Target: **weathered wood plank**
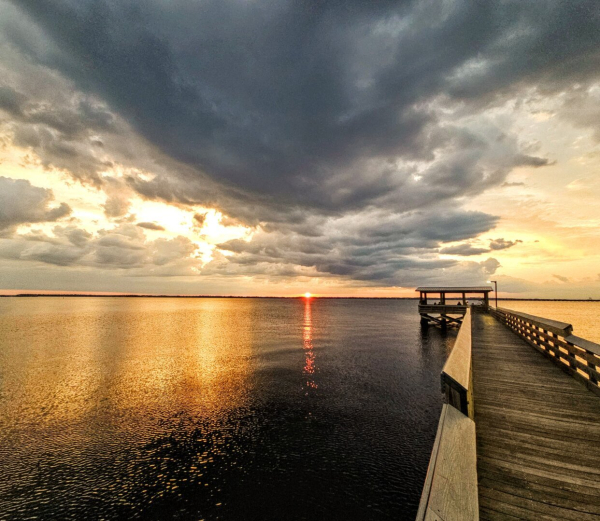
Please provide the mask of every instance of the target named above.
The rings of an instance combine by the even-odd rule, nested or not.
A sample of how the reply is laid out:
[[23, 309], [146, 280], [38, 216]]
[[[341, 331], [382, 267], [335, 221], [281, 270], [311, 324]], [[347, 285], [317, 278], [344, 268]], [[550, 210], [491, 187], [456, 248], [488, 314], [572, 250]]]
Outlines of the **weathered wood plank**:
[[531, 480], [523, 479], [516, 476], [507, 477], [507, 475], [488, 471], [483, 471], [480, 477], [480, 484], [489, 488], [496, 488], [500, 490], [509, 491], [515, 495], [521, 495], [530, 499], [539, 499], [540, 493], [543, 494], [543, 498], [547, 498], [552, 502], [549, 504], [556, 504], [561, 507], [593, 514], [600, 514], [600, 498], [596, 495], [591, 495], [579, 493], [576, 494], [571, 491], [558, 488], [549, 485], [537, 483]]
[[598, 344], [574, 335], [570, 335], [565, 338], [566, 341], [589, 351], [600, 357], [600, 344]]
[[566, 463], [564, 460], [558, 461], [550, 455], [539, 453], [533, 455], [522, 450], [518, 450], [513, 447], [513, 451], [491, 445], [478, 444], [478, 449], [484, 451], [489, 457], [499, 459], [529, 468], [533, 469], [550, 470], [557, 470], [562, 474], [576, 478], [581, 478], [593, 483], [597, 482], [600, 489], [600, 474], [597, 469], [584, 462], [577, 464], [572, 461]]
[[446, 403], [452, 405], [472, 419], [474, 416], [474, 409], [472, 392], [471, 347], [471, 326], [472, 322], [470, 310], [467, 310], [453, 348], [445, 364], [441, 374], [441, 384]]
[[475, 520], [479, 519], [476, 465], [476, 448], [475, 423], [452, 406], [444, 404], [425, 483], [416, 520], [431, 520], [440, 519], [444, 521], [457, 520]]
[[[596, 515], [561, 507], [557, 505], [552, 505], [503, 491], [482, 486], [480, 488], [480, 495], [498, 503], [505, 505], [505, 512], [509, 513], [513, 515], [517, 514], [529, 516], [533, 519], [548, 519], [553, 520], [557, 519], [573, 521], [597, 521], [598, 517]], [[511, 508], [506, 508], [509, 504]]]
[[552, 332], [561, 336], [567, 336], [571, 334], [572, 328], [571, 324], [566, 323], [532, 315], [503, 308], [498, 308], [498, 311], [506, 313], [517, 313], [528, 320], [532, 324]]
[[488, 508], [480, 507], [480, 519], [483, 521], [512, 521], [517, 520], [520, 518], [503, 513], [492, 510]]
[[[566, 372], [574, 373], [578, 369], [595, 379], [597, 371], [593, 351], [589, 349], [581, 356], [583, 343], [577, 338], [578, 347], [548, 333], [570, 337], [570, 325], [527, 315], [532, 326], [514, 320], [508, 326], [526, 333], [529, 339], [524, 339], [489, 315], [474, 315], [472, 327], [472, 363], [477, 431], [477, 458], [481, 519], [535, 519], [600, 520], [600, 400]], [[548, 351], [557, 353], [562, 360], [557, 360]], [[587, 378], [577, 371], [579, 380]]]
[[580, 457], [592, 464], [597, 461], [600, 468], [600, 452], [594, 450], [590, 450], [589, 444], [574, 444], [569, 440], [565, 440], [557, 439], [547, 436], [546, 433], [534, 435], [528, 433], [512, 431], [501, 427], [482, 429], [478, 429], [478, 444], [493, 443], [497, 446], [502, 446], [505, 444], [511, 447], [518, 447], [521, 449], [531, 446], [547, 454], [558, 453], [569, 459], [576, 457]]

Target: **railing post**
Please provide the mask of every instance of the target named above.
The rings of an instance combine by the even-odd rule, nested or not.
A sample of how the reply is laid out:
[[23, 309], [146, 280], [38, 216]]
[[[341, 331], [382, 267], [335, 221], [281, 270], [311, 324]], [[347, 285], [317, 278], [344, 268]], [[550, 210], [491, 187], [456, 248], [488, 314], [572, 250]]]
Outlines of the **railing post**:
[[[598, 366], [589, 361], [587, 362], [586, 362], [588, 367], [595, 371], [598, 371]], [[598, 385], [599, 383], [597, 378], [592, 374], [590, 374], [590, 380], [593, 384]]]

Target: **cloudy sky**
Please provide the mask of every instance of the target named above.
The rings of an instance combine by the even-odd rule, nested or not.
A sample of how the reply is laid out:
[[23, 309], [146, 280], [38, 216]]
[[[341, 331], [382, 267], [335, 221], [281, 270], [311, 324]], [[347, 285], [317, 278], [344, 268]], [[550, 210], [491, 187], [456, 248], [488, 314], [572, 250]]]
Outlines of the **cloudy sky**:
[[597, 0], [536, 2], [451, 0], [356, 1], [220, 0], [0, 0], [0, 289], [195, 294], [294, 295], [308, 291], [323, 295], [413, 296], [415, 285], [480, 284], [494, 278], [504, 294], [518, 296], [600, 298], [600, 5]]

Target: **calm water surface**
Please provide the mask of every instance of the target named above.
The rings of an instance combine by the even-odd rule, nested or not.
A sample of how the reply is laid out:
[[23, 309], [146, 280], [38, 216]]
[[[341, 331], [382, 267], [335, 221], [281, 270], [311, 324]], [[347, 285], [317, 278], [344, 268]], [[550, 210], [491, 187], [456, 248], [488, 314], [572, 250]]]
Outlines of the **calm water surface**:
[[119, 518], [281, 520], [306, 519], [414, 519], [441, 408], [439, 373], [454, 337], [444, 337], [435, 327], [421, 333], [416, 301], [331, 300], [80, 298], [0, 298], [0, 519], [115, 519]]

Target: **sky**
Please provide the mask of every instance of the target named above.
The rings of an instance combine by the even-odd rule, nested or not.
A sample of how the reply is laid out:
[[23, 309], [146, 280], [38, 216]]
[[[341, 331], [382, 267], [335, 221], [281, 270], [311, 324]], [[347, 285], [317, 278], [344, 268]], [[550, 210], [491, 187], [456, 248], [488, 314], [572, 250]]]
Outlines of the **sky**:
[[501, 297], [600, 298], [600, 5], [597, 0], [540, 2], [451, 0], [355, 1], [171, 0], [0, 0], [0, 291], [40, 291], [293, 296], [309, 291], [316, 295], [407, 297], [420, 285], [482, 285], [496, 279]]

